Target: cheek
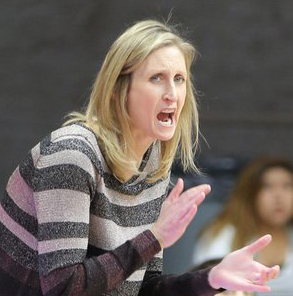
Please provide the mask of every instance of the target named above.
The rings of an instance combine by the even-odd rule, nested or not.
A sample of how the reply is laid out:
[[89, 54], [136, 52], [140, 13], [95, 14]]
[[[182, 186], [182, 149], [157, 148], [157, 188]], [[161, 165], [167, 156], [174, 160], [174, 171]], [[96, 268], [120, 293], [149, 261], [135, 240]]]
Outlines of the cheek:
[[293, 194], [290, 194], [287, 199], [287, 201], [286, 205], [288, 208], [289, 210], [290, 208], [293, 215]]
[[153, 113], [154, 102], [153, 101], [153, 96], [151, 96], [149, 91], [146, 91], [143, 89], [138, 90], [133, 90], [129, 92], [127, 102], [127, 110], [130, 117], [133, 121], [137, 123], [140, 122], [145, 122], [148, 118], [148, 122]]
[[263, 217], [265, 215], [270, 212], [271, 204], [271, 200], [269, 195], [265, 194], [262, 194], [258, 196], [256, 202], [256, 212], [257, 212], [259, 216]]

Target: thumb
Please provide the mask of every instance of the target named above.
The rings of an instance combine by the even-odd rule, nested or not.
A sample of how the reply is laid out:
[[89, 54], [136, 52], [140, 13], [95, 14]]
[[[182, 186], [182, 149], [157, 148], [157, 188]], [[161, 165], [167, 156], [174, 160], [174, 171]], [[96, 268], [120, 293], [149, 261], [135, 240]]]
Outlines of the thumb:
[[271, 235], [267, 234], [257, 240], [251, 244], [243, 248], [243, 250], [247, 252], [250, 255], [252, 255], [264, 248], [270, 243], [272, 239]]

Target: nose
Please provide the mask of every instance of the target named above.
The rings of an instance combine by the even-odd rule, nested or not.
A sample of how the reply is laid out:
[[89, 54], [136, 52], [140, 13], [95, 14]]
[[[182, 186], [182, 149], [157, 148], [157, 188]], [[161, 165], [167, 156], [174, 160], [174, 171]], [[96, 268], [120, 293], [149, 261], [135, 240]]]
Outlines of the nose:
[[177, 87], [173, 84], [175, 83], [171, 83], [166, 87], [165, 92], [163, 96], [163, 100], [170, 103], [175, 102], [178, 100], [176, 88]]

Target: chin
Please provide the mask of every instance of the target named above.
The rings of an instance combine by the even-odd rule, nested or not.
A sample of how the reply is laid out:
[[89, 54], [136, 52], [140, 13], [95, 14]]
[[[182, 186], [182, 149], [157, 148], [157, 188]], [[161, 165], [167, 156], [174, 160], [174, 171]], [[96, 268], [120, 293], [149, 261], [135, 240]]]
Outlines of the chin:
[[174, 135], [174, 133], [170, 134], [166, 135], [167, 134], [161, 135], [163, 134], [157, 135], [157, 138], [156, 136], [157, 140], [164, 141], [168, 141], [172, 139]]

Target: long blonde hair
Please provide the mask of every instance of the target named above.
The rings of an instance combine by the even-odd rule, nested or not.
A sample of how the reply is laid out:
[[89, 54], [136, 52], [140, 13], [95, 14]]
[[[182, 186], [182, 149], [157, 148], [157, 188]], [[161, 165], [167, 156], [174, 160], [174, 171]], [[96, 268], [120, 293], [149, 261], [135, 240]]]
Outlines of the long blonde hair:
[[[275, 168], [281, 168], [287, 171], [293, 175], [293, 165], [288, 160], [277, 157], [264, 156], [256, 159], [244, 167], [244, 168], [239, 175], [234, 187], [221, 214], [217, 217], [202, 231], [201, 235], [208, 232], [210, 237], [214, 237], [222, 230], [225, 225], [230, 224], [235, 227], [235, 233], [232, 245], [232, 250], [238, 249], [244, 246], [252, 240], [255, 236], [259, 234], [259, 218], [256, 209], [256, 200], [259, 193], [262, 188], [263, 176], [268, 169]], [[293, 225], [293, 216], [289, 223]]]
[[173, 138], [161, 143], [161, 157], [157, 171], [148, 179], [153, 182], [167, 175], [171, 167], [177, 151], [184, 170], [190, 169], [197, 171], [194, 161], [194, 155], [198, 141], [198, 114], [197, 107], [190, 69], [196, 54], [195, 48], [188, 42], [179, 36], [176, 30], [170, 26], [154, 20], [145, 20], [136, 23], [125, 31], [111, 46], [94, 83], [85, 113], [73, 112], [68, 115], [70, 119], [66, 121], [65, 125], [78, 121], [82, 121], [94, 131], [103, 149], [110, 168], [117, 177], [123, 179], [123, 172], [130, 169], [135, 174], [139, 173], [137, 164], [128, 160], [125, 155], [133, 155], [128, 144], [132, 139], [129, 126], [130, 121], [126, 106], [127, 96], [132, 72], [154, 51], [165, 46], [176, 45], [184, 55], [188, 75], [186, 83], [186, 99]]

